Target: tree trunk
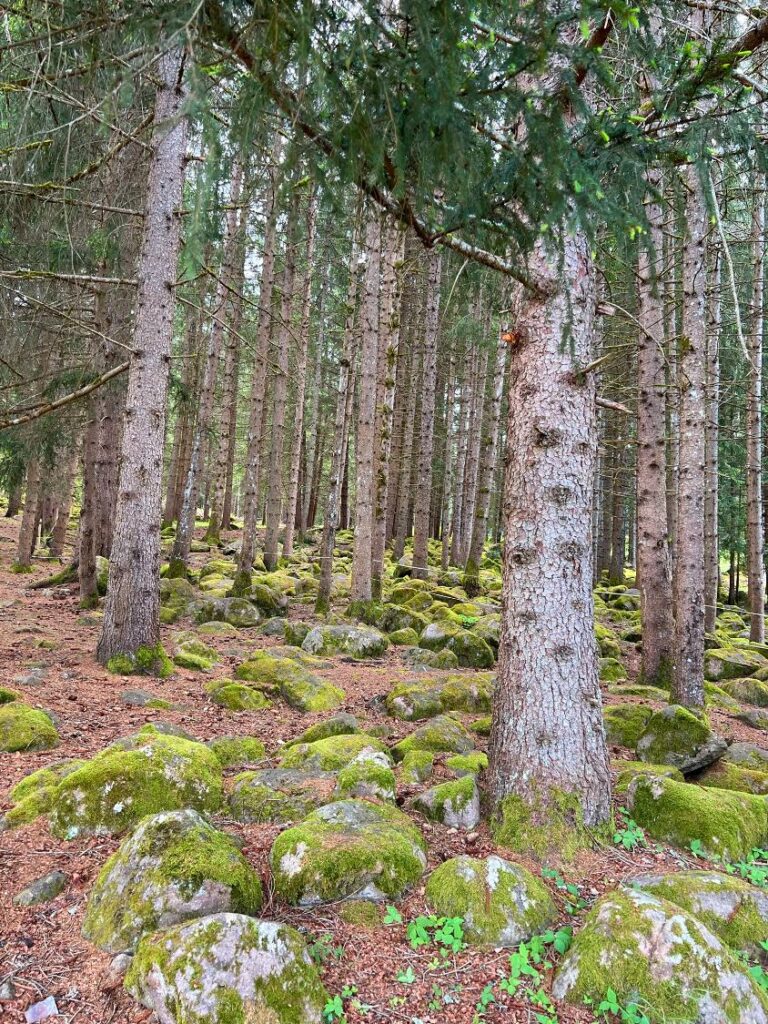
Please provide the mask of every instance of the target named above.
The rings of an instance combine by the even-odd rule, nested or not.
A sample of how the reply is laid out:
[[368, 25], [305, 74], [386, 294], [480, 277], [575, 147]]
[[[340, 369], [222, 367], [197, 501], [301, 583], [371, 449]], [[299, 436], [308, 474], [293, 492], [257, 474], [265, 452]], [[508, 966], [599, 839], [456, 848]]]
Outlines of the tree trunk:
[[461, 564], [462, 526], [464, 515], [464, 481], [469, 440], [471, 399], [471, 366], [473, 361], [468, 348], [465, 352], [465, 375], [461, 382], [457, 419], [458, 427], [457, 436], [458, 440], [455, 467], [454, 497], [452, 515], [450, 557], [450, 564], [457, 565]]
[[415, 510], [414, 519], [413, 574], [415, 578], [428, 579], [428, 545], [432, 486], [434, 419], [436, 378], [437, 334], [438, 336], [442, 258], [441, 250], [436, 247], [428, 252], [423, 356], [421, 383], [421, 413], [419, 427], [419, 444], [417, 476], [414, 497]]
[[553, 850], [566, 854], [587, 837], [580, 834], [583, 827], [594, 828], [610, 820], [611, 788], [598, 678], [592, 592], [592, 492], [597, 440], [593, 375], [579, 376], [577, 366], [589, 364], [595, 303], [595, 274], [587, 239], [581, 234], [564, 236], [562, 253], [547, 253], [539, 241], [528, 263], [544, 291], [523, 295], [515, 325], [518, 342], [512, 346], [505, 500], [506, 537], [503, 568], [502, 629], [489, 752], [489, 787], [497, 838], [508, 846], [535, 850], [539, 856]]
[[674, 701], [685, 706], [702, 707], [704, 702], [704, 467], [706, 343], [706, 242], [708, 215], [698, 170], [693, 166], [685, 171], [687, 190], [685, 223], [686, 233], [683, 263], [684, 306], [678, 372], [680, 393], [678, 502], [674, 596], [675, 631], [675, 666], [672, 695]]
[[717, 604], [719, 595], [720, 565], [718, 518], [719, 495], [718, 490], [719, 395], [720, 379], [719, 352], [720, 320], [720, 263], [719, 254], [715, 253], [711, 274], [706, 361], [707, 367], [706, 386], [705, 475], [705, 633], [713, 633], [716, 626]]
[[75, 479], [79, 457], [79, 438], [78, 443], [66, 457], [64, 464], [61, 468], [63, 472], [59, 490], [59, 499], [54, 526], [51, 533], [50, 552], [53, 557], [60, 558], [63, 553], [72, 505]]
[[[484, 341], [475, 354], [477, 358], [473, 382], [472, 398], [468, 445], [468, 451], [465, 471], [460, 556], [458, 564], [465, 565], [468, 560], [476, 509], [481, 446], [483, 439], [483, 419], [487, 378], [488, 352]], [[478, 302], [478, 315], [485, 319], [483, 304]]]
[[450, 530], [450, 507], [452, 483], [453, 426], [455, 410], [455, 359], [453, 350], [450, 351], [447, 373], [445, 405], [445, 430], [443, 459], [444, 463], [442, 489], [441, 514], [441, 568], [444, 572], [448, 569], [450, 558], [449, 534]]
[[749, 360], [747, 385], [746, 448], [747, 516], [747, 552], [748, 607], [750, 614], [750, 640], [761, 644], [765, 642], [765, 588], [764, 533], [762, 498], [762, 376], [763, 346], [763, 298], [765, 230], [765, 195], [759, 182], [752, 211], [753, 281], [750, 329], [747, 341]]
[[104, 664], [117, 654], [133, 656], [142, 648], [156, 648], [159, 643], [159, 588], [161, 496], [166, 407], [173, 326], [174, 294], [180, 235], [179, 208], [182, 202], [186, 140], [186, 119], [181, 114], [185, 93], [182, 83], [184, 52], [175, 48], [157, 61], [160, 79], [153, 125], [157, 128], [150, 165], [141, 255], [132, 354], [128, 379], [115, 526], [103, 625], [96, 657]]
[[39, 515], [41, 480], [42, 476], [40, 462], [36, 456], [29, 461], [27, 468], [24, 504], [24, 510], [17, 540], [17, 555], [15, 565], [20, 568], [26, 569], [30, 567], [36, 544], [36, 538]]
[[21, 508], [22, 489], [21, 484], [15, 484], [10, 487], [8, 495], [8, 503], [4, 518], [12, 518], [17, 515]]
[[398, 561], [403, 557], [406, 538], [408, 534], [411, 520], [410, 513], [411, 478], [414, 465], [413, 455], [417, 406], [420, 354], [420, 346], [414, 331], [410, 363], [410, 384], [407, 409], [404, 424], [399, 490], [397, 497], [397, 511], [394, 529], [393, 548], [393, 560]]
[[351, 602], [370, 602], [372, 595], [372, 550], [374, 499], [374, 448], [379, 329], [381, 220], [378, 212], [369, 211], [366, 223], [365, 243], [366, 267], [364, 276], [361, 312], [361, 346], [356, 444], [356, 474], [355, 519], [352, 565]]
[[[646, 211], [650, 229], [647, 248], [641, 245], [638, 257], [638, 320], [640, 326], [637, 355], [638, 401], [637, 429], [637, 571], [641, 602], [641, 616], [643, 635], [641, 669], [642, 680], [650, 685], [668, 688], [672, 680], [674, 622], [673, 618], [671, 561], [669, 549], [667, 503], [664, 330], [661, 282], [663, 243], [661, 230], [662, 212], [658, 201], [652, 195], [647, 202]], [[658, 176], [648, 179], [652, 189], [659, 188]]]
[[299, 530], [302, 537], [310, 524], [310, 510], [312, 503], [317, 457], [322, 448], [318, 443], [318, 436], [320, 425], [320, 397], [324, 390], [324, 369], [325, 333], [324, 312], [326, 295], [329, 286], [327, 265], [322, 280], [321, 294], [318, 305], [318, 316], [320, 327], [315, 349], [309, 412], [307, 427], [306, 462], [306, 474], [302, 494]]

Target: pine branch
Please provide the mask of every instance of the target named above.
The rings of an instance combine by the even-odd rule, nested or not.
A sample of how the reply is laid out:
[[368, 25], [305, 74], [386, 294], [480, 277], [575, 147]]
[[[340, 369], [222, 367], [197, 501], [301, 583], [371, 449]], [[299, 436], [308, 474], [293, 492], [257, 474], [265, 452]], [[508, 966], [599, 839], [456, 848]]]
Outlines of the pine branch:
[[114, 378], [128, 370], [130, 363], [127, 361], [113, 368], [83, 387], [52, 402], [44, 404], [33, 411], [17, 417], [0, 421], [0, 430], [8, 429], [37, 419], [88, 395]]

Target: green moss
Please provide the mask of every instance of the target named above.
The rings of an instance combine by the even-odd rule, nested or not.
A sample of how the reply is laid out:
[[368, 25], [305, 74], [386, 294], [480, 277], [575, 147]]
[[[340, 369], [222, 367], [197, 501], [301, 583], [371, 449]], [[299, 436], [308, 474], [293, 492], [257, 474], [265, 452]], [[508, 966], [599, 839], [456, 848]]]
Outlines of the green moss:
[[476, 775], [488, 768], [488, 756], [484, 752], [478, 751], [463, 755], [455, 755], [446, 759], [445, 764], [446, 768], [457, 776], [472, 775]]
[[343, 691], [308, 671], [305, 666], [289, 658], [274, 657], [263, 652], [256, 652], [245, 662], [236, 668], [235, 675], [237, 679], [256, 682], [269, 692], [278, 693], [293, 707], [304, 711], [316, 713], [335, 709], [345, 699]]
[[524, 868], [494, 856], [483, 860], [462, 856], [448, 859], [431, 873], [426, 885], [425, 897], [431, 909], [438, 915], [463, 918], [464, 939], [471, 944], [498, 946], [515, 946], [544, 931], [557, 920], [558, 911], [545, 884]]
[[414, 798], [412, 807], [429, 819], [440, 822], [450, 827], [465, 828], [474, 828], [479, 822], [479, 796], [474, 774], [467, 774], [457, 779], [445, 782], [435, 786]]
[[220, 706], [233, 711], [250, 711], [261, 710], [272, 706], [271, 702], [260, 690], [238, 683], [229, 683], [214, 689], [211, 693], [212, 700]]
[[284, 639], [287, 644], [300, 648], [311, 628], [308, 623], [300, 621], [286, 621], [284, 625]]
[[331, 799], [334, 781], [332, 776], [313, 776], [305, 772], [277, 769], [243, 772], [235, 777], [229, 800], [230, 811], [236, 820], [248, 823], [288, 823], [303, 819], [314, 810]]
[[439, 715], [426, 724], [419, 727], [392, 748], [392, 753], [396, 761], [402, 760], [408, 752], [415, 750], [426, 750], [438, 752], [467, 753], [475, 747], [471, 737], [459, 720], [448, 715]]
[[583, 811], [578, 794], [551, 787], [546, 793], [532, 793], [528, 801], [513, 793], [505, 797], [490, 822], [492, 834], [499, 844], [514, 851], [536, 855], [541, 858], [551, 857], [568, 861], [572, 859], [579, 850], [591, 847], [595, 834], [600, 833], [600, 829], [587, 829], [584, 824]]
[[721, 688], [732, 698], [744, 704], [764, 708], [768, 707], [768, 684], [755, 679], [747, 678], [738, 678], [724, 681]]
[[13, 702], [21, 699], [21, 693], [6, 687], [0, 685], [0, 705]]
[[360, 732], [357, 720], [354, 716], [342, 712], [309, 727], [301, 734], [285, 744], [285, 748], [301, 743], [312, 743], [332, 736], [354, 734]]
[[173, 663], [168, 657], [160, 643], [156, 645], [139, 647], [134, 653], [123, 653], [115, 655], [108, 660], [106, 667], [109, 672], [121, 675], [147, 675], [162, 678], [166, 678], [173, 674]]
[[343, 903], [339, 909], [339, 916], [346, 924], [366, 928], [375, 928], [382, 924], [381, 911], [375, 903], [362, 900], [353, 900]]
[[[707, 719], [703, 712], [696, 711], [680, 706], [672, 705], [651, 714], [641, 736], [637, 739], [636, 750], [638, 759], [655, 764], [672, 764], [684, 771], [688, 771], [700, 752], [706, 749], [712, 744], [713, 736]], [[726, 749], [723, 742], [721, 753]]]
[[222, 766], [226, 767], [262, 761], [266, 755], [264, 744], [258, 739], [254, 737], [219, 737], [209, 741], [207, 745], [214, 753]]
[[0, 705], [0, 751], [11, 752], [43, 750], [50, 749], [58, 745], [58, 732], [48, 715], [19, 701], [13, 701]]
[[415, 720], [432, 717], [446, 711], [461, 711], [476, 713], [490, 711], [494, 679], [490, 673], [474, 673], [469, 675], [454, 674], [438, 678], [420, 678], [397, 683], [387, 696], [387, 710], [392, 716], [407, 720]]
[[19, 563], [13, 563], [10, 567], [10, 572], [17, 574], [29, 574], [33, 572], [33, 569], [31, 565]]
[[395, 797], [396, 781], [394, 772], [388, 763], [381, 763], [385, 755], [380, 755], [378, 760], [366, 757], [355, 760], [340, 770], [337, 779], [336, 796], [341, 799], [360, 797], [394, 801]]
[[705, 770], [698, 778], [699, 784], [705, 787], [763, 795], [768, 795], [768, 773], [739, 766], [726, 761], [720, 760]]
[[416, 631], [410, 627], [389, 631], [388, 636], [391, 643], [397, 646], [415, 646], [418, 642], [418, 635]]
[[470, 729], [478, 735], [483, 736], [489, 736], [491, 731], [492, 721], [491, 716], [487, 716], [476, 719], [470, 726]]
[[608, 687], [608, 693], [612, 695], [644, 697], [648, 700], [658, 701], [666, 703], [669, 698], [668, 692], [660, 688], [636, 683], [618, 683]]
[[599, 660], [599, 677], [602, 682], [616, 682], [627, 678], [627, 672], [623, 664], [615, 658], [609, 657], [601, 657]]
[[387, 749], [384, 744], [370, 735], [357, 733], [358, 734], [335, 735], [314, 742], [297, 744], [289, 748], [279, 761], [284, 768], [310, 769], [324, 771], [338, 771], [345, 767], [363, 752], [369, 750], [387, 754]]
[[647, 724], [653, 713], [651, 708], [641, 705], [624, 704], [605, 708], [603, 714], [607, 743], [634, 749]]
[[749, 676], [766, 664], [764, 658], [756, 654], [731, 648], [732, 649], [715, 649], [707, 651], [705, 657], [705, 677], [708, 681], [719, 682], [726, 680]]
[[434, 764], [434, 753], [424, 750], [412, 750], [405, 755], [400, 767], [401, 777], [404, 783], [417, 784], [426, 780], [432, 772]]
[[687, 849], [693, 840], [699, 840], [705, 853], [729, 859], [742, 859], [754, 848], [762, 846], [768, 838], [768, 803], [760, 797], [693, 785], [659, 777], [637, 776], [629, 786], [627, 804], [634, 818], [653, 838]]
[[642, 762], [620, 760], [613, 763], [614, 767], [618, 769], [618, 777], [614, 792], [625, 793], [633, 779], [638, 775], [661, 776], [683, 782], [685, 776], [676, 768], [669, 765], [655, 765]]
[[183, 811], [148, 817], [104, 865], [90, 894], [83, 924], [83, 934], [98, 947], [114, 952], [132, 949], [143, 934], [212, 912], [211, 895], [205, 893], [211, 885], [220, 887], [217, 901], [221, 910], [251, 915], [257, 914], [263, 904], [260, 878], [247, 862], [231, 837], [215, 829], [194, 812]]
[[213, 621], [200, 624], [196, 628], [197, 632], [201, 634], [229, 638], [233, 638], [238, 636], [240, 632], [235, 626], [225, 622]]

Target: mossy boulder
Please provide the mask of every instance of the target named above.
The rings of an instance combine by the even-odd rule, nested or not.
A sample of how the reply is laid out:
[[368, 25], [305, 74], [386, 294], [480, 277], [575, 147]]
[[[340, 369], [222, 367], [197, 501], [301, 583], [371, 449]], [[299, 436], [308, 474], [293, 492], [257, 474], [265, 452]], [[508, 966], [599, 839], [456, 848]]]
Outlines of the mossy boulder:
[[670, 705], [650, 716], [642, 734], [637, 741], [636, 750], [638, 759], [655, 764], [670, 764], [687, 774], [700, 770], [715, 761], [725, 753], [727, 746], [725, 740], [713, 733], [705, 715], [677, 705]]
[[302, 621], [285, 621], [283, 634], [286, 644], [300, 648], [304, 640], [313, 627], [310, 624]]
[[445, 765], [446, 769], [459, 778], [469, 775], [476, 775], [488, 768], [488, 755], [481, 751], [476, 751], [468, 754], [459, 754], [446, 758]]
[[254, 582], [251, 587], [250, 600], [264, 616], [271, 618], [285, 613], [288, 603], [287, 597], [266, 584], [259, 582]]
[[603, 714], [607, 743], [614, 745], [634, 749], [647, 724], [653, 713], [652, 708], [642, 705], [625, 704], [605, 707]]
[[747, 677], [727, 680], [723, 682], [722, 688], [728, 695], [741, 703], [763, 708], [768, 708], [768, 683]]
[[643, 775], [635, 777], [628, 786], [626, 803], [634, 819], [655, 839], [688, 849], [692, 841], [698, 840], [707, 855], [736, 860], [746, 857], [753, 848], [762, 847], [768, 838], [768, 802], [762, 797], [683, 783], [663, 777]]
[[739, 792], [750, 793], [763, 796], [768, 795], [768, 765], [765, 766], [766, 770], [755, 770], [731, 763], [725, 760], [721, 760], [706, 769], [697, 778], [697, 782], [702, 786]]
[[371, 627], [338, 625], [334, 626], [317, 626], [308, 633], [302, 644], [302, 649], [308, 653], [316, 655], [330, 655], [336, 653], [342, 653], [359, 660], [380, 657], [387, 649], [390, 643], [384, 634]]
[[153, 732], [134, 736], [114, 744], [59, 781], [49, 816], [51, 830], [57, 837], [70, 839], [80, 835], [97, 835], [121, 833], [148, 815], [162, 811], [189, 808], [205, 813], [217, 810], [222, 802], [221, 766], [215, 754], [203, 744], [178, 737]]
[[458, 633], [448, 641], [447, 648], [456, 655], [459, 666], [478, 669], [485, 669], [490, 668], [494, 665], [495, 657], [493, 650], [481, 637], [467, 630]]
[[190, 581], [183, 577], [171, 578], [166, 577], [160, 580], [160, 594], [161, 608], [171, 613], [173, 617], [177, 618], [188, 613], [194, 604], [198, 596], [194, 586]]
[[160, 1024], [321, 1024], [328, 995], [307, 952], [301, 935], [289, 926], [236, 914], [224, 913], [189, 922], [143, 938], [126, 976], [125, 986], [129, 993], [156, 1014]]
[[396, 781], [388, 754], [363, 752], [339, 771], [335, 794], [337, 799], [359, 798], [395, 801]]
[[346, 712], [340, 712], [309, 727], [299, 735], [285, 744], [286, 748], [302, 743], [311, 743], [334, 736], [355, 734], [360, 732], [359, 724], [356, 717]]
[[436, 915], [463, 918], [464, 938], [470, 944], [497, 947], [513, 947], [535, 935], [543, 932], [557, 921], [558, 911], [546, 885], [525, 868], [496, 856], [478, 859], [467, 856], [460, 856], [447, 860], [432, 872], [427, 881], [425, 895], [428, 904]]
[[339, 771], [363, 754], [373, 755], [379, 753], [389, 756], [385, 745], [376, 738], [364, 733], [334, 735], [312, 742], [298, 743], [292, 746], [282, 755], [280, 762], [282, 767], [318, 771]]
[[35, 709], [20, 701], [13, 701], [0, 705], [0, 751], [7, 752], [33, 751], [51, 749], [58, 745], [58, 733], [50, 717], [42, 711]]
[[175, 653], [173, 658], [174, 664], [180, 667], [194, 670], [209, 671], [219, 660], [218, 652], [194, 636], [184, 635], [177, 640]]
[[234, 711], [251, 711], [262, 710], [272, 706], [271, 702], [260, 689], [226, 679], [216, 681], [217, 685], [211, 687], [208, 691], [212, 700], [221, 707]]
[[239, 629], [250, 629], [256, 627], [261, 620], [261, 616], [256, 606], [246, 599], [239, 597], [213, 597], [209, 596], [195, 602], [194, 612], [196, 622], [201, 624], [213, 621], [222, 621]]
[[648, 686], [636, 683], [622, 683], [621, 682], [609, 686], [607, 690], [609, 694], [620, 696], [635, 696], [655, 701], [668, 702], [669, 696], [668, 692], [658, 687], [652, 686]]
[[4, 686], [0, 686], [0, 706], [16, 701], [21, 699], [21, 694], [18, 692]]
[[389, 634], [406, 629], [411, 629], [418, 636], [428, 624], [427, 618], [418, 611], [408, 606], [392, 603], [383, 605], [376, 618], [376, 626], [381, 630]]
[[230, 624], [222, 621], [213, 621], [203, 623], [197, 626], [196, 630], [199, 634], [229, 638], [236, 638], [239, 634], [239, 630]]
[[418, 642], [418, 633], [413, 629], [409, 627], [400, 629], [388, 633], [390, 643], [396, 646], [415, 646]]
[[145, 818], [106, 863], [91, 890], [83, 923], [83, 935], [99, 947], [111, 952], [132, 951], [143, 935], [199, 917], [225, 912], [255, 915], [262, 906], [261, 883], [232, 838], [214, 828], [195, 811], [188, 809], [161, 813]]
[[474, 635], [485, 641], [494, 653], [494, 657], [498, 657], [498, 653], [501, 631], [501, 619], [499, 614], [490, 614], [488, 615], [483, 615], [472, 628]]
[[473, 732], [480, 736], [490, 736], [492, 724], [492, 720], [491, 716], [484, 716], [477, 719], [471, 723], [470, 728]]
[[736, 715], [737, 719], [752, 728], [763, 731], [768, 731], [768, 711], [760, 709], [755, 709], [742, 712]]
[[598, 648], [601, 658], [611, 658], [620, 659], [621, 649], [618, 640], [614, 632], [602, 623], [596, 622], [594, 627], [595, 635], [598, 644]]
[[407, 784], [418, 784], [426, 780], [433, 771], [435, 756], [432, 752], [425, 750], [412, 750], [406, 754], [400, 765], [400, 773], [402, 781]]
[[460, 627], [458, 624], [454, 625], [442, 622], [431, 622], [424, 629], [419, 639], [419, 646], [425, 649], [435, 651], [439, 651], [447, 647], [451, 639], [459, 633]]
[[764, 658], [759, 655], [733, 648], [713, 649], [706, 652], [704, 665], [706, 679], [718, 683], [727, 680], [751, 676], [766, 663]]
[[257, 683], [259, 687], [273, 694], [278, 694], [291, 706], [299, 710], [310, 712], [319, 712], [333, 710], [344, 700], [344, 694], [342, 690], [313, 673], [307, 667], [291, 658], [273, 656], [265, 652], [254, 652], [249, 659], [235, 669], [236, 679]]
[[357, 901], [351, 900], [342, 904], [339, 910], [339, 917], [346, 923], [355, 927], [370, 928], [375, 928], [382, 924], [382, 916], [380, 908], [374, 903], [363, 900]]
[[424, 677], [397, 683], [386, 697], [388, 714], [407, 721], [429, 718], [450, 711], [463, 711], [476, 714], [490, 711], [494, 678], [490, 673], [477, 673], [469, 675], [454, 674], [438, 677]]
[[632, 880], [632, 886], [672, 903], [693, 915], [733, 950], [745, 951], [751, 956], [762, 959], [764, 952], [761, 946], [762, 936], [768, 936], [768, 893], [740, 878], [719, 871], [691, 870], [664, 874], [643, 875]]
[[21, 779], [10, 791], [8, 796], [13, 805], [4, 815], [3, 822], [6, 827], [11, 828], [27, 824], [50, 811], [56, 799], [57, 787], [62, 778], [75, 771], [88, 762], [77, 759], [65, 759], [40, 769]]
[[387, 804], [375, 804], [360, 800], [343, 800], [322, 807], [312, 813], [299, 825], [287, 830], [277, 837], [271, 851], [271, 863], [276, 893], [291, 904], [308, 905], [344, 899], [395, 900], [420, 879], [426, 865], [425, 844], [419, 831], [408, 816]]
[[301, 820], [318, 807], [333, 800], [336, 780], [334, 773], [315, 772], [281, 768], [242, 772], [233, 779], [231, 792], [229, 796], [229, 810], [235, 820], [247, 823], [288, 823]]
[[119, 675], [141, 675], [166, 679], [173, 674], [174, 666], [160, 643], [153, 646], [141, 646], [134, 652], [116, 654], [107, 661], [106, 667], [109, 672]]
[[553, 998], [580, 1006], [587, 999], [597, 1005], [610, 986], [622, 1007], [634, 1002], [650, 1009], [655, 1019], [695, 1021], [704, 1024], [766, 1024], [768, 1020], [768, 999], [728, 949], [704, 923], [674, 904], [643, 891], [621, 888], [598, 900], [559, 966], [552, 987]]
[[425, 791], [413, 799], [412, 807], [430, 820], [437, 821], [451, 828], [470, 830], [476, 827], [480, 820], [480, 804], [479, 793], [474, 775], [469, 774], [458, 779], [439, 784]]
[[212, 750], [223, 767], [237, 766], [250, 763], [256, 763], [263, 760], [266, 755], [264, 744], [257, 737], [223, 736], [208, 741], [206, 745]]
[[751, 743], [739, 741], [730, 745], [724, 757], [724, 761], [743, 767], [760, 771], [768, 771], [768, 749], [759, 746]]
[[450, 671], [458, 668], [458, 659], [454, 652], [445, 648], [438, 651], [430, 650], [419, 647], [405, 649], [402, 656], [403, 661], [409, 668], [419, 671], [439, 670]]
[[599, 660], [599, 680], [605, 682], [616, 682], [627, 678], [627, 672], [625, 667], [618, 659], [611, 657], [601, 657]]
[[439, 715], [412, 732], [392, 748], [392, 753], [396, 761], [402, 760], [408, 752], [415, 750], [426, 750], [434, 752], [469, 753], [474, 747], [472, 737], [459, 720], [449, 715]]

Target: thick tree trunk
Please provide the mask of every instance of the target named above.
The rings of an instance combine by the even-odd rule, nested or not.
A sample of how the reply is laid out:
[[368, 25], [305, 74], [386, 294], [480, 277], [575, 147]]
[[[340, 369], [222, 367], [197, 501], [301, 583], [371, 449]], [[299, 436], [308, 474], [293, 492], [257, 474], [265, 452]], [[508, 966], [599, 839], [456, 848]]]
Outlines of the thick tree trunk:
[[[463, 488], [464, 489], [460, 556], [458, 565], [466, 565], [468, 558], [474, 525], [477, 497], [481, 448], [483, 441], [483, 420], [487, 379], [488, 351], [484, 341], [477, 351], [477, 360], [473, 377], [472, 397], [467, 456]], [[482, 304], [479, 303], [478, 316], [485, 318]]]
[[374, 449], [379, 330], [381, 222], [378, 212], [370, 211], [367, 216], [364, 248], [366, 257], [366, 265], [363, 283], [361, 314], [361, 346], [356, 443], [356, 471], [355, 520], [352, 565], [351, 602], [370, 601], [372, 596], [372, 569], [371, 565], [374, 503]]
[[672, 695], [676, 703], [699, 708], [704, 704], [704, 489], [705, 455], [704, 447], [706, 410], [704, 386], [706, 371], [706, 243], [708, 215], [698, 170], [693, 167], [686, 170], [686, 234], [683, 264], [684, 303], [678, 375], [680, 389], [678, 506], [674, 592], [675, 636], [675, 668]]
[[35, 550], [41, 497], [41, 486], [42, 474], [39, 459], [35, 457], [30, 460], [27, 467], [23, 515], [17, 540], [17, 553], [15, 565], [21, 568], [29, 568]]
[[21, 484], [16, 484], [11, 486], [8, 495], [8, 502], [5, 514], [5, 518], [12, 518], [17, 515], [21, 508], [22, 489]]
[[720, 367], [719, 362], [720, 310], [720, 256], [716, 252], [711, 272], [706, 359], [707, 368], [706, 389], [705, 474], [705, 537], [705, 633], [713, 633], [715, 629], [720, 578], [720, 562], [718, 516], [719, 492], [718, 469]]
[[79, 457], [80, 442], [78, 437], [78, 443], [66, 457], [62, 468], [62, 478], [58, 489], [59, 497], [55, 520], [51, 534], [50, 547], [50, 552], [53, 557], [60, 558], [63, 553], [72, 505], [75, 479]]
[[540, 856], [554, 850], [564, 854], [585, 837], [580, 831], [607, 823], [611, 810], [610, 774], [602, 715], [593, 620], [592, 579], [592, 491], [597, 443], [594, 375], [578, 375], [578, 367], [590, 363], [595, 299], [595, 276], [587, 238], [579, 235], [564, 237], [562, 254], [547, 254], [538, 242], [528, 264], [545, 292], [524, 294], [515, 325], [518, 342], [512, 347], [505, 500], [506, 535], [503, 572], [501, 641], [489, 753], [489, 789], [497, 836], [507, 846], [535, 850]]
[[761, 644], [765, 642], [765, 577], [764, 550], [764, 511], [762, 505], [762, 397], [764, 256], [765, 236], [765, 195], [760, 184], [755, 195], [752, 214], [753, 280], [750, 329], [747, 341], [749, 360], [747, 385], [746, 448], [747, 516], [747, 550], [748, 604], [750, 615], [750, 640]]
[[419, 425], [419, 444], [416, 485], [414, 492], [414, 510], [413, 577], [428, 579], [428, 547], [432, 486], [435, 394], [436, 390], [436, 364], [439, 317], [442, 256], [440, 248], [433, 248], [428, 254], [425, 313], [423, 359], [421, 382], [421, 411]]
[[[651, 196], [646, 207], [650, 231], [647, 248], [641, 247], [638, 258], [638, 319], [640, 327], [637, 356], [638, 398], [637, 433], [637, 565], [643, 634], [641, 672], [643, 680], [649, 685], [668, 687], [672, 679], [674, 625], [673, 619], [671, 559], [669, 549], [667, 504], [664, 330], [661, 279], [663, 249], [661, 229], [662, 211], [657, 200]], [[648, 180], [651, 188], [658, 189], [658, 178]]]
[[132, 656], [142, 648], [156, 648], [159, 642], [159, 587], [161, 496], [166, 407], [174, 311], [174, 293], [180, 234], [179, 206], [182, 202], [187, 119], [181, 116], [185, 93], [182, 83], [184, 53], [178, 48], [162, 56], [157, 64], [160, 80], [154, 118], [156, 133], [150, 167], [141, 256], [132, 354], [128, 380], [115, 527], [102, 632], [96, 653], [101, 664], [118, 654]]
[[[458, 426], [457, 435], [457, 448], [454, 477], [454, 495], [451, 528], [450, 564], [457, 565], [461, 564], [462, 530], [464, 518], [464, 481], [467, 458], [470, 428], [471, 390], [471, 371], [467, 368], [463, 379], [461, 380], [457, 419]], [[471, 366], [471, 350], [466, 350], [465, 355], [465, 367]]]

